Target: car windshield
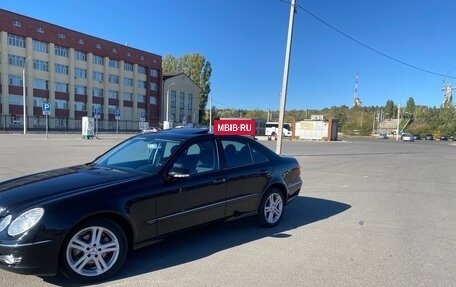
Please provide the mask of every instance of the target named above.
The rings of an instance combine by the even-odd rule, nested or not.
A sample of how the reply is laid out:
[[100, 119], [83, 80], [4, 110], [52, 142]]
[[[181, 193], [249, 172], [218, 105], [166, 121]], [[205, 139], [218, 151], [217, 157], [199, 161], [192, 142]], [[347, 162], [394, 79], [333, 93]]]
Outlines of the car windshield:
[[130, 170], [152, 174], [155, 174], [159, 169], [170, 157], [177, 149], [182, 142], [174, 139], [167, 139], [156, 137], [150, 137], [143, 136], [133, 138], [122, 143], [95, 160], [92, 165], [123, 170]]

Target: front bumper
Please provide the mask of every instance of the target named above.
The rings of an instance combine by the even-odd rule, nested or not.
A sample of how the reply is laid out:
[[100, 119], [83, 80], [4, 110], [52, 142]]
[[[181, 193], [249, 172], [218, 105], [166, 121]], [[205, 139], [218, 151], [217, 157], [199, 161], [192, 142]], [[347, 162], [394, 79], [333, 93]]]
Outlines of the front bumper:
[[6, 270], [16, 273], [22, 274], [45, 275], [55, 275], [58, 270], [58, 260], [59, 250], [57, 244], [51, 240], [46, 240], [44, 241], [21, 244], [11, 244], [0, 242], [0, 268]]

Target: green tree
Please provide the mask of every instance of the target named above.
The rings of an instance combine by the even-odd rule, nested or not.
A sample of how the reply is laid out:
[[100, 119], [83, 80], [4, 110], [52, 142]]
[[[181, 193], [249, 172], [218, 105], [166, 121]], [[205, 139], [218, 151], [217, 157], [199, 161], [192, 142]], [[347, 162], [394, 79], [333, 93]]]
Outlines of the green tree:
[[163, 59], [162, 64], [163, 74], [171, 74], [184, 73], [202, 89], [199, 95], [199, 116], [200, 120], [205, 118], [205, 108], [207, 104], [209, 94], [211, 90], [210, 84], [210, 79], [212, 72], [211, 62], [207, 61], [205, 57], [197, 53], [187, 54], [177, 58], [171, 55], [168, 55]]
[[413, 98], [414, 97], [409, 97], [407, 101], [406, 106], [404, 111], [408, 113], [413, 115], [415, 111], [415, 106], [416, 108], [415, 102]]
[[386, 103], [384, 110], [386, 117], [390, 119], [395, 117], [395, 110], [398, 110], [395, 107], [394, 102], [392, 100], [388, 100]]

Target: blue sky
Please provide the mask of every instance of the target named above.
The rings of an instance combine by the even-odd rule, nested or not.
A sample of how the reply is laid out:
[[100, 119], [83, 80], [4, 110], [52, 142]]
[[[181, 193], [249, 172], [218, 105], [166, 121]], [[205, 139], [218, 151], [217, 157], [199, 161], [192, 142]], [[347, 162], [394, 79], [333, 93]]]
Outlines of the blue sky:
[[[371, 48], [403, 62], [447, 77], [421, 71], [399, 63], [359, 44], [317, 20], [299, 7], [295, 18], [286, 109], [316, 109], [344, 105], [351, 106], [353, 102], [355, 77], [359, 71], [359, 96], [364, 106], [384, 106], [388, 99], [404, 104], [409, 97], [414, 97], [416, 105], [440, 106], [443, 100], [442, 79], [456, 86], [456, 1], [450, 0], [343, 0], [297, 0], [297, 4], [333, 27]], [[178, 57], [188, 53], [199, 53], [211, 62], [213, 70], [211, 82], [213, 105], [219, 108], [275, 110], [279, 108], [291, 0], [153, 0], [107, 1], [51, 0], [45, 1], [23, 0], [10, 1], [0, 0], [0, 6], [4, 9], [88, 34], [165, 56], [169, 54]]]

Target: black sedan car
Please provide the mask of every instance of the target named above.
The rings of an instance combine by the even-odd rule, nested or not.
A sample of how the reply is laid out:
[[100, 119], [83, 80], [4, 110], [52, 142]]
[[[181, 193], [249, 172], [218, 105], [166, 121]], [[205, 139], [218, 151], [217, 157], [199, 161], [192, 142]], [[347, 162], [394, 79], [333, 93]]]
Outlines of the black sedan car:
[[269, 227], [278, 224], [283, 214], [285, 205], [297, 197], [301, 188], [300, 167], [296, 159], [280, 156], [253, 139], [242, 136], [217, 136], [205, 130], [188, 128], [141, 134], [126, 140], [100, 156], [91, 163], [34, 174], [6, 181], [0, 184], [0, 268], [23, 274], [54, 275], [60, 271], [73, 280], [85, 283], [106, 280], [120, 269], [129, 251], [154, 243], [170, 234], [207, 223], [256, 216], [259, 225]]

